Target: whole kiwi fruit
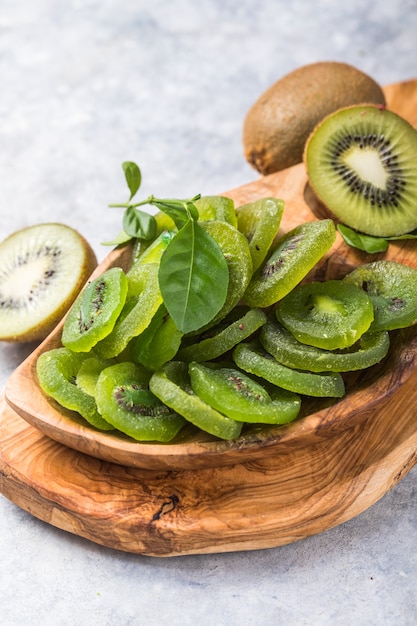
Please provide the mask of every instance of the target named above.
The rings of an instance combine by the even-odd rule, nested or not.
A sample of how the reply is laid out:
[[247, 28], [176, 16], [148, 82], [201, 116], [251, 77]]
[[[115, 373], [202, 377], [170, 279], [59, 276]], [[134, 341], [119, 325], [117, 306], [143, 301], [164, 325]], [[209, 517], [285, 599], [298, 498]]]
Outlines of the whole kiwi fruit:
[[369, 76], [358, 69], [346, 63], [326, 61], [304, 65], [284, 76], [263, 93], [250, 109], [245, 117], [243, 129], [243, 146], [246, 159], [256, 170], [265, 175], [284, 169], [302, 161], [305, 142], [316, 125], [327, 115], [340, 108], [355, 104], [368, 103], [385, 105], [385, 97], [381, 86]]

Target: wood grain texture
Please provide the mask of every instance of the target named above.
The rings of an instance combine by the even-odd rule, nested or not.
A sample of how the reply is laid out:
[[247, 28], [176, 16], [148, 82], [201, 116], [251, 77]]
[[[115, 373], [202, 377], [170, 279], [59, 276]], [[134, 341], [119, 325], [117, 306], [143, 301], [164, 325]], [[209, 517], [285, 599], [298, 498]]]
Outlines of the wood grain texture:
[[[283, 545], [329, 529], [351, 518], [372, 505], [405, 475], [417, 461], [417, 338], [413, 329], [394, 333], [389, 359], [363, 376], [353, 374], [348, 396], [328, 408], [306, 407], [313, 413], [290, 425], [249, 434], [235, 442], [221, 442], [198, 436], [172, 445], [144, 445], [98, 433], [58, 410], [41, 394], [34, 383], [35, 352], [13, 374], [0, 401], [0, 491], [21, 508], [56, 527], [118, 550], [157, 556], [257, 549]], [[239, 204], [267, 195], [282, 197], [287, 202], [281, 229], [285, 231], [301, 222], [316, 219], [320, 210], [309, 194], [303, 164], [271, 175], [227, 193]], [[388, 105], [417, 126], [417, 80], [386, 87]], [[343, 275], [349, 268], [367, 260], [368, 255], [348, 250], [339, 238], [320, 269], [321, 277]], [[393, 258], [417, 267], [415, 243], [404, 242], [391, 246], [383, 258]], [[126, 265], [130, 250], [112, 252], [98, 271], [115, 264]], [[43, 350], [59, 343], [60, 327], [39, 349]]]

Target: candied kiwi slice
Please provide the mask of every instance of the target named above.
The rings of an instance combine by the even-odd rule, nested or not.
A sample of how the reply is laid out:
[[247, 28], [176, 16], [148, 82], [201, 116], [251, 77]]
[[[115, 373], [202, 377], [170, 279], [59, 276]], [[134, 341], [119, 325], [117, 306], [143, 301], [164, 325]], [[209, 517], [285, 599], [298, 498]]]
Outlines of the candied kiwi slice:
[[276, 310], [276, 316], [283, 326], [294, 335], [299, 342], [327, 350], [343, 349], [353, 345], [369, 328], [374, 318], [372, 302], [365, 292], [354, 284], [338, 280], [328, 280], [323, 282], [313, 282], [299, 285], [286, 296], [279, 304]]
[[133, 339], [131, 350], [131, 357], [135, 362], [140, 363], [150, 371], [154, 371], [168, 361], [173, 359], [177, 353], [180, 346], [183, 334], [177, 327], [168, 312], [164, 304], [162, 304], [152, 319], [149, 325], [137, 338]]
[[135, 274], [135, 293], [128, 297], [111, 333], [95, 345], [96, 355], [103, 359], [116, 357], [124, 351], [132, 339], [140, 335], [149, 325], [162, 303], [162, 297], [158, 284], [159, 263], [143, 263], [140, 271]]
[[391, 330], [407, 327], [417, 323], [417, 270], [397, 262], [386, 260], [380, 260], [359, 266], [343, 279], [347, 283], [353, 284], [364, 290], [371, 300], [374, 307], [374, 320], [369, 330], [375, 332], [383, 330]]
[[131, 362], [121, 362], [103, 369], [97, 380], [95, 395], [99, 412], [117, 429], [138, 441], [155, 441], [166, 442], [170, 441], [175, 437], [185, 424], [185, 420], [166, 406], [149, 390], [149, 373], [143, 368]]
[[193, 391], [191, 387], [187, 363], [180, 361], [170, 361], [153, 373], [149, 385], [151, 390], [162, 402], [181, 415], [188, 421], [202, 430], [223, 440], [231, 440], [236, 438], [241, 434], [242, 424], [222, 414], [197, 396]]
[[193, 202], [198, 212], [200, 221], [209, 221], [213, 220], [218, 221], [223, 221], [228, 223], [237, 228], [237, 219], [234, 201], [226, 196], [203, 196]]
[[126, 274], [120, 267], [113, 267], [106, 271], [102, 275], [91, 281], [79, 295], [65, 318], [62, 334], [62, 342], [64, 346], [76, 352], [89, 352], [97, 343], [111, 332], [122, 309], [126, 299], [128, 286]]
[[274, 304], [283, 298], [299, 283], [327, 252], [335, 241], [336, 233], [334, 222], [330, 219], [303, 223], [295, 228], [278, 240], [274, 250], [253, 275], [244, 295], [245, 302], [250, 306], [265, 308]]
[[60, 347], [41, 353], [36, 362], [36, 370], [39, 384], [44, 393], [65, 408], [77, 412], [91, 425], [101, 430], [112, 430], [113, 426], [99, 414], [94, 397], [77, 386], [76, 380], [80, 368], [87, 357], [85, 353], [76, 353], [64, 347]]
[[208, 327], [214, 325], [223, 318], [240, 302], [253, 274], [253, 264], [248, 242], [245, 236], [236, 228], [226, 222], [218, 221], [201, 222], [201, 227], [215, 240], [220, 247], [223, 253], [227, 263], [229, 271], [229, 278], [226, 299], [225, 303], [208, 325], [198, 331], [204, 330]]
[[194, 361], [201, 362], [215, 359], [232, 349], [235, 345], [251, 336], [265, 323], [267, 318], [265, 313], [261, 309], [253, 308], [236, 307], [234, 310], [240, 313], [239, 317], [229, 323], [223, 324], [229, 320], [227, 318], [204, 334], [198, 342], [184, 347], [178, 352], [178, 359], [188, 362]]
[[284, 209], [284, 203], [282, 200], [268, 197], [257, 200], [241, 206], [236, 209], [238, 228], [248, 239], [253, 265], [253, 271], [256, 271], [265, 259], [278, 232]]
[[261, 384], [242, 371], [234, 367], [215, 367], [202, 363], [192, 362], [189, 366], [189, 371], [192, 389], [205, 402], [218, 411], [232, 419], [241, 422], [271, 424], [283, 424], [291, 422], [298, 416], [302, 400], [297, 395], [276, 387], [268, 390]]
[[340, 398], [345, 395], [345, 386], [341, 374], [337, 372], [316, 373], [307, 371], [303, 371], [288, 367], [280, 363], [260, 346], [256, 343], [240, 343], [233, 352], [233, 359], [239, 368], [253, 375], [262, 378], [277, 386], [297, 394], [315, 397], [333, 397]]
[[341, 109], [326, 117], [311, 134], [306, 144], [304, 158], [311, 188], [334, 217], [352, 228], [369, 235], [383, 237], [400, 235], [414, 230], [417, 226], [416, 198], [417, 194], [417, 131], [405, 120], [393, 112], [381, 107], [370, 105], [360, 105]]
[[361, 336], [356, 345], [344, 350], [326, 350], [301, 343], [276, 320], [268, 319], [267, 323], [261, 328], [260, 339], [263, 346], [277, 361], [291, 368], [316, 372], [330, 371], [335, 372], [344, 372], [364, 369], [380, 362], [387, 355], [390, 344], [389, 333], [385, 331], [374, 333], [368, 332]]
[[85, 360], [81, 363], [76, 376], [76, 383], [79, 388], [86, 393], [94, 397], [95, 395], [96, 384], [99, 376], [102, 370], [114, 363], [113, 359], [104, 361], [93, 355], [86, 355]]

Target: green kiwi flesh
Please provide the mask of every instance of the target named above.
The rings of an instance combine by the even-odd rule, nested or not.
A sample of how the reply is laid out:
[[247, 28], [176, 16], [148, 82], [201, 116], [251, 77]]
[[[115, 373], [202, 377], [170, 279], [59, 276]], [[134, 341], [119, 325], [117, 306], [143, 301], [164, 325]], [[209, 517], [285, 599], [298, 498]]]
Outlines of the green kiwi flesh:
[[36, 341], [45, 338], [67, 311], [81, 290], [86, 281], [97, 265], [96, 256], [87, 241], [76, 231], [70, 227], [59, 223], [43, 223], [17, 231], [0, 243], [0, 341]]
[[417, 226], [417, 131], [404, 119], [383, 107], [371, 105], [360, 105], [341, 109], [325, 118], [315, 129], [306, 143], [304, 159], [310, 184], [315, 193], [332, 215], [343, 223], [360, 232], [379, 237], [397, 236], [414, 230]]

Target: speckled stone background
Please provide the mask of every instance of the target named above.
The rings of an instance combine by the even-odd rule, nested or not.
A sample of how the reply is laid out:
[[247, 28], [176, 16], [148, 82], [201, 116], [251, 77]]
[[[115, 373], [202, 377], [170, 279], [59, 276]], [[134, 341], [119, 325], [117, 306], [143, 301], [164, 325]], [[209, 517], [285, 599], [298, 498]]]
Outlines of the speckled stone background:
[[[117, 234], [121, 213], [107, 208], [108, 203], [126, 199], [121, 163], [133, 159], [141, 165], [144, 179], [141, 193], [185, 197], [200, 193], [219, 193], [258, 178], [244, 159], [241, 142], [242, 123], [247, 110], [268, 86], [296, 67], [319, 60], [338, 60], [352, 63], [384, 84], [417, 77], [417, 0], [378, 1], [284, 0], [124, 0], [66, 0], [0, 0], [0, 239], [23, 226], [43, 221], [63, 221], [79, 229], [92, 243], [100, 260], [109, 252], [100, 242]], [[91, 626], [204, 625], [367, 626], [413, 626], [417, 615], [417, 509], [415, 468], [383, 499], [355, 519], [321, 535], [285, 547], [263, 551], [153, 559], [111, 551], [37, 521], [0, 495], [0, 622], [6, 626]], [[0, 385], [33, 347], [1, 345], [0, 350]]]

